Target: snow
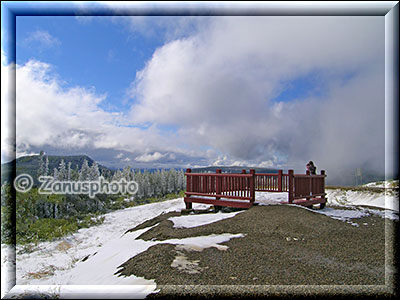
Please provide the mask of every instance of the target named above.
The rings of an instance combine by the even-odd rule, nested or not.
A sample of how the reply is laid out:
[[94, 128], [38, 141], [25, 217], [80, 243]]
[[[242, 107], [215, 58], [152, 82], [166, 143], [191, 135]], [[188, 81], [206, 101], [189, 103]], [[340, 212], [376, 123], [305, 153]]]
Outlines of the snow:
[[352, 205], [359, 206], [363, 205], [393, 210], [398, 212], [399, 210], [398, 196], [392, 194], [381, 192], [383, 193], [370, 192], [335, 189], [327, 189], [326, 191], [328, 200], [328, 204], [335, 205]]
[[[232, 238], [238, 238], [244, 236], [240, 234], [223, 234], [162, 241], [144, 241], [136, 238], [152, 227], [126, 233], [127, 230], [136, 226], [163, 213], [174, 211], [179, 211], [185, 208], [183, 198], [134, 207], [106, 214], [104, 223], [98, 226], [81, 229], [77, 232], [60, 240], [39, 244], [36, 250], [30, 253], [17, 254], [17, 285], [10, 291], [11, 295], [31, 292], [46, 293], [50, 292], [49, 287], [63, 298], [79, 297], [80, 293], [86, 293], [99, 295], [106, 291], [112, 296], [136, 298], [143, 298], [150, 293], [155, 292], [156, 285], [154, 281], [134, 276], [122, 277], [114, 275], [118, 270], [118, 266], [152, 246], [158, 244], [173, 244], [180, 245], [183, 249], [200, 251], [205, 248], [214, 247], [221, 250], [225, 250], [226, 246], [218, 244], [228, 241]], [[204, 217], [196, 221], [198, 225], [215, 222], [224, 218], [223, 214], [208, 214], [210, 220]], [[95, 285], [125, 286], [124, 289], [86, 289], [86, 287]], [[208, 209], [210, 205], [193, 203], [193, 209]], [[233, 217], [237, 212], [226, 216]], [[23, 250], [19, 246], [17, 250]], [[79, 287], [84, 285], [85, 289]], [[12, 262], [8, 259], [8, 264]]]
[[10, 245], [2, 244], [1, 247], [1, 288], [2, 286], [1, 293], [1, 298], [5, 297], [5, 292], [10, 290], [15, 284], [15, 251], [14, 247]]
[[[56, 274], [59, 270], [63, 271], [73, 268], [77, 262], [94, 253], [111, 240], [121, 236], [129, 229], [138, 225], [163, 213], [174, 211], [179, 211], [185, 208], [183, 198], [179, 198], [173, 200], [134, 207], [112, 212], [104, 215], [106, 217], [102, 225], [80, 229], [79, 231], [60, 240], [49, 242], [40, 243], [35, 251], [29, 253], [21, 254], [17, 252], [17, 265], [16, 269], [17, 277], [17, 284], [25, 285], [31, 282], [29, 274], [33, 275], [39, 272], [48, 272]], [[194, 208], [198, 209], [210, 206], [202, 204], [194, 204]], [[61, 242], [68, 247], [60, 247]], [[17, 251], [22, 249], [19, 246]]]
[[363, 185], [363, 186], [368, 187], [385, 188], [391, 188], [398, 187], [399, 185], [399, 181], [397, 180], [387, 180], [385, 181], [371, 182]]
[[208, 224], [219, 221], [224, 219], [231, 218], [235, 216], [239, 213], [243, 212], [244, 211], [239, 211], [237, 212], [227, 213], [207, 214], [191, 215], [175, 217], [172, 217], [168, 219], [174, 223], [174, 228], [191, 228]]
[[268, 192], [256, 192], [256, 197], [255, 202], [259, 204], [260, 205], [275, 205], [280, 204], [283, 202], [288, 202], [288, 193], [286, 192], [276, 192], [272, 193]]
[[[394, 195], [386, 195], [383, 193], [370, 193], [361, 191], [327, 190], [327, 205], [323, 210], [315, 209], [309, 209], [303, 206], [292, 204], [295, 206], [303, 208], [313, 212], [325, 215], [335, 219], [343, 221], [358, 227], [358, 223], [351, 222], [351, 219], [356, 219], [374, 215], [393, 220], [398, 220], [398, 201]], [[279, 193], [257, 192], [256, 195], [256, 202], [260, 205], [279, 205], [283, 202], [288, 202], [288, 192]], [[380, 208], [387, 208], [384, 210], [365, 208], [361, 206], [368, 206]]]
[[[157, 292], [155, 280], [133, 276], [125, 277], [115, 275], [119, 266], [131, 258], [145, 251], [150, 247], [159, 244], [174, 244], [177, 250], [198, 251], [211, 247], [226, 251], [227, 246], [221, 244], [233, 238], [241, 238], [244, 234], [224, 234], [159, 241], [155, 240], [147, 241], [136, 239], [143, 233], [152, 228], [150, 227], [132, 232], [125, 231], [164, 213], [185, 209], [183, 198], [176, 199], [134, 207], [112, 212], [104, 215], [105, 219], [103, 224], [84, 229], [56, 241], [40, 243], [31, 253], [23, 253], [22, 247], [17, 247], [16, 275], [17, 285], [13, 281], [13, 272], [6, 272], [16, 266], [12, 256], [12, 248], [2, 245], [1, 252], [2, 297], [4, 297], [4, 287], [8, 290], [13, 287], [8, 296], [35, 292], [45, 294], [54, 294], [64, 298], [94, 297], [99, 298], [142, 298], [151, 293]], [[398, 221], [398, 197], [390, 194], [334, 189], [327, 189], [327, 206], [323, 209], [310, 209], [296, 205], [301, 208], [358, 226], [351, 220], [373, 215]], [[208, 224], [236, 216], [243, 211], [229, 213], [196, 214], [169, 218], [174, 224], [174, 228], [191, 228]], [[256, 192], [256, 202], [260, 205], [280, 205], [288, 200], [288, 192], [278, 193]], [[174, 267], [189, 273], [197, 271], [196, 261], [190, 261], [181, 253], [173, 262]], [[193, 203], [193, 209], [208, 209], [212, 205]]]

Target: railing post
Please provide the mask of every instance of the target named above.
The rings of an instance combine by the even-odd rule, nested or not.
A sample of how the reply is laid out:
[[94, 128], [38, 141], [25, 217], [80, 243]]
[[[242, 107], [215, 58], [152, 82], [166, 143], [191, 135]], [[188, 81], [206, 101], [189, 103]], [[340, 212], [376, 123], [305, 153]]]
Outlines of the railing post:
[[[240, 190], [241, 188], [240, 195], [242, 196], [246, 196], [246, 178], [242, 178], [238, 179], [240, 180]], [[246, 170], [244, 169], [243, 168], [241, 174], [246, 174]]]
[[[325, 176], [326, 178], [325, 170], [321, 170], [321, 175], [325, 175], [324, 176], [322, 179], [322, 188], [324, 195], [325, 193]], [[324, 197], [325, 199], [325, 194]]]
[[278, 192], [282, 192], [282, 170], [278, 170]]
[[250, 173], [252, 176], [250, 182], [250, 191], [251, 195], [250, 193], [251, 198], [250, 202], [253, 203], [255, 202], [255, 180], [256, 178], [255, 173], [255, 169], [250, 169]]
[[[191, 177], [189, 176], [187, 176], [187, 180], [186, 189], [187, 192], [191, 192]], [[185, 201], [186, 210], [187, 209], [192, 209], [192, 204], [191, 202], [187, 202]], [[191, 173], [191, 169], [189, 167], [186, 171], [186, 173]], [[190, 197], [190, 195], [185, 195], [185, 197]]]
[[[222, 177], [218, 176], [216, 176], [216, 193], [217, 195], [221, 194], [221, 187]], [[216, 174], [220, 174], [222, 173], [221, 169], [217, 169], [216, 172]], [[219, 198], [221, 197], [216, 197], [217, 200], [221, 199]]]
[[288, 170], [288, 178], [289, 184], [288, 199], [290, 204], [293, 203], [294, 193], [294, 171], [292, 170]]
[[[307, 180], [308, 178], [307, 182], [308, 180], [308, 195], [312, 195], [312, 177], [310, 176], [310, 172], [308, 169], [306, 172], [306, 175], [308, 175]], [[306, 197], [306, 200], [309, 200], [310, 198], [311, 197]]]

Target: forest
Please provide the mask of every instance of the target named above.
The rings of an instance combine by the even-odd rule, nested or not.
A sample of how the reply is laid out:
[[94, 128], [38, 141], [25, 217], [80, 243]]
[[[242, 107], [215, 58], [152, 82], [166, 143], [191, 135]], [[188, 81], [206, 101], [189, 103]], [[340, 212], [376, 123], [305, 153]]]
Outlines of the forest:
[[[153, 171], [134, 169], [129, 166], [113, 171], [99, 167], [98, 163], [93, 161], [91, 166], [86, 158], [80, 167], [71, 168], [71, 162], [67, 163], [62, 159], [57, 167], [50, 171], [48, 157], [41, 153], [37, 170], [37, 176], [50, 176], [60, 181], [93, 181], [103, 177], [109, 181], [118, 181], [123, 178], [127, 181], [135, 181], [138, 185], [138, 190], [136, 194], [97, 194], [92, 198], [85, 194], [40, 194], [37, 184], [30, 191], [25, 193], [17, 192], [14, 199], [10, 184], [5, 181], [1, 187], [1, 213], [2, 217], [1, 236], [1, 242], [11, 244], [15, 243], [27, 245], [34, 244], [40, 241], [51, 240], [76, 231], [81, 228], [101, 224], [105, 219], [100, 215], [114, 210], [176, 198], [183, 195], [186, 185], [184, 170], [160, 169]], [[15, 225], [12, 221], [15, 215]]]

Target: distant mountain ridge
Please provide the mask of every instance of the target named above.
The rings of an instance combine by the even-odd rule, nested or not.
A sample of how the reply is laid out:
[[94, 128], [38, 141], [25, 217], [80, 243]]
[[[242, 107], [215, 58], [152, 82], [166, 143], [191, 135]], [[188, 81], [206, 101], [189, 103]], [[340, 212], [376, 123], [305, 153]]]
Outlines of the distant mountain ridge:
[[[33, 155], [31, 156], [26, 156], [20, 157], [12, 161], [1, 165], [1, 185], [6, 181], [11, 183], [11, 179], [13, 166], [15, 163], [16, 169], [16, 176], [20, 175], [25, 173], [31, 175], [35, 180], [37, 176], [37, 171], [39, 167], [39, 155]], [[90, 166], [93, 164], [94, 160], [86, 155], [77, 155], [65, 156], [51, 155], [47, 155], [49, 162], [48, 168], [50, 174], [54, 174], [53, 173], [54, 168], [58, 168], [61, 161], [63, 160], [67, 166], [70, 161], [71, 163], [71, 169], [80, 169], [85, 159], [87, 160]], [[114, 171], [104, 166], [99, 165], [100, 172], [104, 172], [109, 171], [113, 173]]]
[[241, 173], [244, 168], [248, 174], [250, 169], [254, 169], [257, 173], [278, 173], [278, 169], [268, 168], [253, 167], [241, 166], [207, 166], [209, 167], [192, 168], [192, 172], [195, 173], [199, 173], [208, 172], [215, 173], [217, 169], [221, 169], [222, 172], [231, 173]]

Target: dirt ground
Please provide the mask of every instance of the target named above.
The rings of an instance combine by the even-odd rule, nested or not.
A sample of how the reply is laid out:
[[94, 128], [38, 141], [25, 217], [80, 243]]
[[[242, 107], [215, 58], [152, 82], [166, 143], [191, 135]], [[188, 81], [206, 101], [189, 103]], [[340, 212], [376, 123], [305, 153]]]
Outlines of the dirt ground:
[[[394, 295], [396, 285], [395, 250], [397, 246], [394, 233], [397, 227], [397, 222], [375, 216], [352, 220], [357, 226], [297, 207], [282, 205], [274, 206], [256, 206], [231, 218], [210, 224], [192, 228], [173, 228], [173, 223], [167, 219], [181, 214], [176, 212], [163, 215], [142, 224], [130, 230], [135, 230], [159, 224], [138, 238], [143, 240], [181, 238], [227, 233], [234, 234], [243, 233], [245, 237], [232, 239], [222, 245], [228, 246], [228, 250], [219, 250], [215, 248], [207, 248], [201, 251], [186, 250], [176, 245], [166, 244], [157, 245], [123, 263], [120, 276], [133, 275], [155, 280], [160, 293], [150, 294], [148, 298], [170, 297], [175, 298], [184, 296], [199, 297], [257, 297], [270, 296], [283, 297], [323, 295], [335, 297], [353, 295], [363, 296], [390, 297]], [[385, 255], [387, 260], [385, 269]]]

